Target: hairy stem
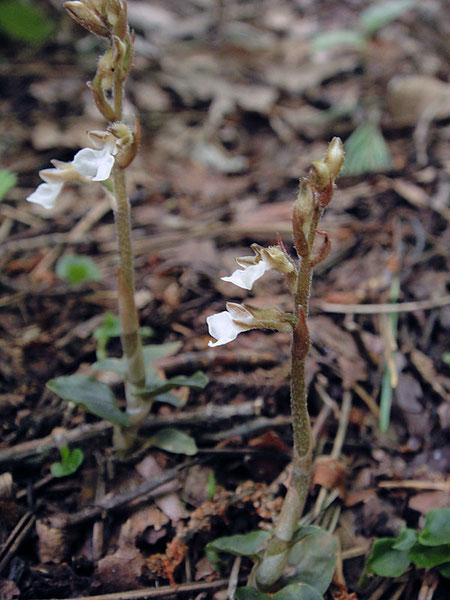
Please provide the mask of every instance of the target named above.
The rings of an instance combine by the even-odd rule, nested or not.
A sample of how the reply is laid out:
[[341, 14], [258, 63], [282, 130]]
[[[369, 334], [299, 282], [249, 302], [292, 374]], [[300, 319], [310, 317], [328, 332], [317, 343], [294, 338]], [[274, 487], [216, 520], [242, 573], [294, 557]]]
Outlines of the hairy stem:
[[274, 534], [269, 543], [262, 561], [257, 567], [254, 573], [255, 584], [262, 590], [267, 590], [280, 578], [289, 556], [290, 544], [298, 524], [308, 493], [312, 460], [313, 441], [307, 403], [307, 394], [305, 374], [305, 362], [309, 344], [309, 336], [306, 324], [306, 318], [308, 314], [312, 275], [311, 254], [318, 222], [322, 212], [320, 207], [316, 206], [307, 238], [308, 251], [302, 256], [297, 278], [296, 291], [294, 298], [295, 314], [302, 316], [294, 330], [291, 351], [291, 406], [294, 446], [290, 486], [285, 497], [275, 528]]

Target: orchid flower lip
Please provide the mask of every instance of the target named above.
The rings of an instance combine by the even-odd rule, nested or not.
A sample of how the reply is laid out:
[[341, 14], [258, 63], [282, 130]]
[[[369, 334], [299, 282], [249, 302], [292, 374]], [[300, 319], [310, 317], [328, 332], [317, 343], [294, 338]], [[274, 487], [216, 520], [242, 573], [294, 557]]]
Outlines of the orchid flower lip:
[[27, 201], [41, 205], [44, 209], [50, 209], [54, 208], [57, 196], [59, 195], [63, 187], [64, 183], [55, 181], [51, 181], [40, 184], [35, 191], [27, 197]]
[[263, 259], [255, 264], [247, 266], [243, 269], [238, 269], [233, 272], [231, 276], [220, 278], [224, 281], [232, 283], [244, 289], [251, 290], [254, 282], [264, 275], [265, 271], [271, 268], [266, 261]]
[[246, 329], [234, 322], [231, 315], [228, 311], [223, 311], [207, 318], [208, 329], [211, 336], [217, 340], [216, 342], [209, 341], [208, 346], [213, 347], [226, 344], [236, 339], [237, 335]]
[[110, 153], [109, 148], [105, 146], [102, 150], [94, 150], [90, 148], [85, 148], [79, 151], [75, 156], [72, 162], [73, 167], [82, 175], [93, 181], [103, 181], [108, 179], [111, 173], [112, 168], [114, 164], [114, 156]]

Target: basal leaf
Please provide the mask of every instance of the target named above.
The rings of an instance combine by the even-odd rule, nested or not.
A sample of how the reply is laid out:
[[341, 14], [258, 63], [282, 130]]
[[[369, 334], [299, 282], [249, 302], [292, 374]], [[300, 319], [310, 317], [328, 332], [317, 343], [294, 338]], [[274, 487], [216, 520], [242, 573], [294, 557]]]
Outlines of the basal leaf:
[[257, 591], [255, 588], [247, 586], [249, 587], [243, 587], [235, 589], [234, 600], [271, 600], [270, 596], [264, 593]]
[[450, 544], [445, 544], [438, 546], [425, 546], [417, 542], [408, 552], [408, 557], [416, 566], [424, 568], [430, 568], [450, 561]]
[[415, 530], [404, 527], [400, 532], [396, 539], [395, 543], [392, 545], [393, 549], [403, 551], [408, 551], [417, 541], [417, 531]]
[[254, 556], [263, 548], [265, 541], [270, 537], [271, 532], [259, 530], [244, 534], [237, 534], [232, 536], [228, 536], [216, 539], [208, 544], [206, 548], [219, 552], [224, 552], [239, 556]]
[[390, 168], [391, 162], [391, 155], [389, 149], [379, 128], [376, 124], [368, 122], [359, 125], [346, 141], [344, 146], [346, 155], [342, 170], [342, 175], [349, 175], [354, 176], [372, 172], [382, 172]]
[[166, 380], [165, 381], [155, 380], [155, 372], [150, 370], [147, 374], [147, 380], [145, 388], [137, 392], [138, 394], [146, 396], [155, 396], [166, 392], [175, 387], [179, 387], [184, 386], [196, 389], [203, 389], [207, 384], [209, 380], [205, 374], [199, 371], [190, 376], [179, 375]]
[[288, 562], [291, 566], [295, 568], [295, 574], [284, 579], [283, 581], [290, 584], [296, 584], [303, 583], [315, 589], [317, 593], [322, 594], [327, 590], [331, 582], [336, 567], [337, 553], [338, 546], [335, 537], [320, 527], [311, 526], [303, 529], [311, 531], [294, 544], [290, 552]]
[[411, 561], [406, 551], [394, 550], [393, 545], [397, 542], [396, 538], [381, 538], [374, 542], [371, 552], [366, 561], [366, 566], [368, 571], [384, 577], [400, 577], [408, 568]]
[[185, 401], [181, 398], [174, 394], [169, 392], [159, 394], [154, 397], [154, 400], [157, 402], [165, 403], [175, 407], [179, 407], [184, 405]]
[[424, 545], [429, 546], [435, 546], [450, 543], [450, 507], [441, 507], [443, 508], [433, 509], [428, 512], [425, 518], [425, 527], [419, 535], [419, 542]]
[[305, 583], [295, 583], [287, 586], [283, 588], [272, 596], [272, 600], [323, 600], [323, 596], [313, 587]]
[[168, 343], [147, 345], [143, 346], [144, 357], [146, 364], [151, 362], [156, 359], [174, 355], [178, 351], [183, 344], [180, 342], [170, 342]]
[[438, 569], [441, 575], [446, 578], [450, 579], [450, 562], [446, 563], [445, 563], [439, 566]]
[[311, 47], [313, 52], [328, 50], [341, 46], [353, 47], [359, 50], [363, 49], [367, 42], [365, 36], [360, 32], [356, 30], [349, 30], [344, 29], [340, 30], [331, 31], [319, 34], [313, 38]]
[[100, 271], [92, 259], [86, 256], [76, 255], [65, 255], [60, 258], [56, 264], [56, 273], [60, 278], [73, 285], [81, 284], [91, 281], [97, 281], [101, 279]]
[[416, 2], [415, 0], [388, 0], [372, 4], [361, 12], [359, 20], [366, 33], [371, 36], [384, 27], [398, 18], [408, 10], [415, 6]]
[[6, 33], [10, 38], [18, 40], [25, 43], [36, 44], [44, 42], [52, 35], [54, 27], [51, 21], [47, 19], [36, 5], [26, 0], [0, 0], [0, 29]]
[[0, 202], [8, 191], [15, 186], [17, 182], [17, 178], [15, 174], [11, 173], [8, 169], [0, 169]]
[[184, 454], [190, 456], [195, 455], [198, 450], [195, 441], [192, 437], [177, 429], [169, 428], [160, 430], [150, 438], [149, 443], [154, 446], [172, 453], [179, 454]]
[[120, 410], [116, 399], [113, 393], [108, 386], [86, 375], [72, 375], [55, 378], [47, 382], [47, 387], [63, 399], [79, 405], [89, 412], [112, 423], [125, 426], [129, 424], [129, 416]]
[[92, 364], [92, 368], [97, 371], [111, 371], [117, 373], [124, 378], [126, 373], [126, 366], [123, 360], [118, 358], [106, 358], [103, 360], [99, 360]]

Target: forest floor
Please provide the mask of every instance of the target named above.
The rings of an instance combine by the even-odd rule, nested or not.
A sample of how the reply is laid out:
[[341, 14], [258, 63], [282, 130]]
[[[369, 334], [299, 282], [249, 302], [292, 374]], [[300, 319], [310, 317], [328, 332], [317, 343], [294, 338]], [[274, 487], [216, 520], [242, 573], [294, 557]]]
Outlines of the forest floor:
[[[450, 504], [449, 396], [450, 392], [449, 199], [450, 138], [448, 21], [444, 0], [421, 3], [369, 39], [365, 54], [347, 46], [312, 52], [311, 39], [324, 31], [355, 28], [363, 2], [312, 2], [308, 0], [129, 1], [129, 22], [136, 31], [136, 59], [127, 87], [127, 112], [139, 114], [143, 135], [141, 151], [129, 170], [140, 325], [152, 328], [151, 344], [179, 343], [154, 363], [164, 377], [202, 370], [211, 382], [202, 390], [179, 390], [180, 407], [156, 402], [146, 432], [170, 425], [194, 437], [199, 453], [189, 457], [150, 448], [123, 461], [114, 456], [110, 425], [57, 397], [44, 384], [53, 377], [89, 372], [98, 348], [94, 332], [109, 312], [116, 314], [116, 246], [113, 214], [100, 185], [67, 186], [52, 211], [25, 202], [51, 159], [67, 160], [88, 143], [86, 131], [105, 128], [85, 84], [93, 75], [103, 45], [71, 21], [55, 3], [42, 3], [58, 32], [49, 42], [35, 48], [1, 38], [0, 152], [2, 167], [18, 174], [18, 182], [0, 203], [0, 568], [0, 598], [158, 598], [178, 596], [195, 599], [224, 599], [233, 559], [225, 555], [221, 574], [204, 557], [205, 544], [221, 536], [270, 528], [285, 495], [292, 440], [289, 415], [289, 336], [281, 333], [247, 332], [230, 345], [208, 349], [207, 316], [224, 310], [227, 300], [290, 308], [290, 297], [278, 274], [270, 272], [249, 293], [219, 279], [236, 269], [234, 258], [247, 255], [252, 242], [267, 246], [281, 238], [292, 251], [291, 213], [300, 177], [306, 175], [310, 162], [323, 156], [333, 135], [346, 140], [359, 123], [376, 116], [392, 157], [385, 171], [342, 177], [321, 224], [332, 240], [332, 251], [314, 274], [310, 321], [312, 343], [308, 361], [309, 400], [317, 459], [306, 510], [339, 538], [339, 573], [326, 598], [357, 599], [445, 600], [448, 590], [437, 572], [411, 569], [400, 579], [373, 578], [366, 590], [356, 586], [374, 538], [397, 535], [402, 527], [421, 528], [428, 510]], [[56, 275], [56, 262], [66, 253], [91, 257], [100, 270], [101, 280], [72, 287]], [[63, 444], [84, 450], [84, 463], [71, 477], [55, 478], [49, 470]], [[120, 495], [161, 477], [169, 481], [164, 488], [125, 499]], [[380, 429], [380, 396], [393, 404], [385, 434]], [[121, 356], [118, 336], [108, 340], [109, 355]], [[240, 575], [244, 582], [252, 563], [244, 558]]]

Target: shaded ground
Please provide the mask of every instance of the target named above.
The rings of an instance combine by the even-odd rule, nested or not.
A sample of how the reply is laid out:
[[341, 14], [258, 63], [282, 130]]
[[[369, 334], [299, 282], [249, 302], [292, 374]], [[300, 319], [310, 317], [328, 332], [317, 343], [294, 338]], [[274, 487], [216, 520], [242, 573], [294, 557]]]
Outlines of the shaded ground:
[[[113, 218], [100, 187], [67, 188], [52, 212], [23, 202], [52, 158], [68, 160], [87, 143], [86, 130], [103, 128], [84, 83], [92, 76], [101, 46], [55, 8], [46, 8], [59, 27], [55, 41], [36, 50], [1, 40], [3, 54], [0, 141], [2, 165], [19, 174], [19, 182], [0, 205], [0, 332], [0, 465], [5, 474], [0, 480], [0, 540], [4, 544], [16, 526], [20, 544], [4, 547], [0, 589], [9, 600], [19, 588], [22, 598], [65, 598], [117, 592], [173, 583], [186, 585], [191, 598], [220, 598], [225, 585], [204, 557], [204, 544], [219, 536], [270, 526], [284, 493], [290, 445], [288, 370], [289, 341], [286, 335], [249, 332], [225, 348], [209, 351], [205, 317], [224, 308], [225, 301], [252, 298], [253, 303], [290, 308], [288, 294], [276, 275], [269, 274], [249, 293], [219, 280], [235, 268], [234, 257], [248, 254], [250, 243], [275, 244], [277, 233], [291, 249], [290, 214], [298, 180], [313, 159], [321, 157], [331, 136], [347, 137], [375, 106], [392, 155], [392, 166], [386, 173], [343, 178], [321, 224], [332, 240], [332, 251], [315, 276], [311, 311], [310, 400], [318, 456], [333, 456], [329, 472], [317, 472], [308, 511], [324, 500], [323, 484], [337, 497], [317, 522], [334, 527], [340, 541], [344, 581], [357, 598], [372, 598], [381, 581], [362, 593], [355, 586], [373, 537], [397, 534], [403, 524], [417, 528], [427, 510], [449, 504], [448, 400], [450, 388], [447, 341], [450, 324], [448, 261], [449, 217], [448, 89], [442, 84], [448, 73], [444, 2], [430, 2], [385, 28], [371, 45], [364, 71], [360, 54], [349, 48], [311, 54], [310, 38], [323, 31], [354, 26], [361, 3], [261, 2], [130, 2], [130, 22], [137, 32], [135, 67], [128, 88], [129, 110], [139, 113], [143, 128], [143, 148], [130, 170], [140, 323], [155, 330], [153, 342], [181, 341], [179, 353], [158, 362], [167, 375], [204, 370], [212, 381], [204, 391], [190, 394], [183, 410], [157, 403], [155, 424], [175, 424], [195, 437], [202, 463], [172, 473], [170, 493], [152, 503], [148, 489], [143, 501], [104, 507], [101, 498], [110, 491], [116, 496], [183, 463], [184, 457], [153, 450], [122, 463], [112, 461], [111, 431], [93, 417], [59, 400], [43, 384], [54, 376], [86, 371], [95, 359], [96, 341], [92, 334], [107, 310], [115, 312], [116, 260]], [[66, 252], [90, 255], [101, 270], [102, 280], [74, 290], [55, 275], [55, 262]], [[429, 598], [444, 599], [446, 593], [436, 574], [411, 573], [387, 586], [381, 598], [416, 598], [429, 585]], [[60, 439], [85, 450], [85, 462], [77, 475], [59, 480], [48, 474]], [[378, 428], [380, 390], [387, 360], [395, 388], [390, 428], [383, 435]], [[400, 287], [398, 301], [409, 303], [399, 317], [396, 341], [389, 316], [365, 304], [387, 304], [397, 282]], [[392, 87], [393, 76], [421, 75], [412, 88]], [[100, 503], [103, 512], [87, 517], [78, 511]], [[116, 338], [108, 347], [112, 354], [121, 354]], [[216, 487], [209, 496], [211, 473], [215, 473]], [[16, 487], [9, 491], [9, 472]], [[439, 93], [444, 100], [432, 108]]]

